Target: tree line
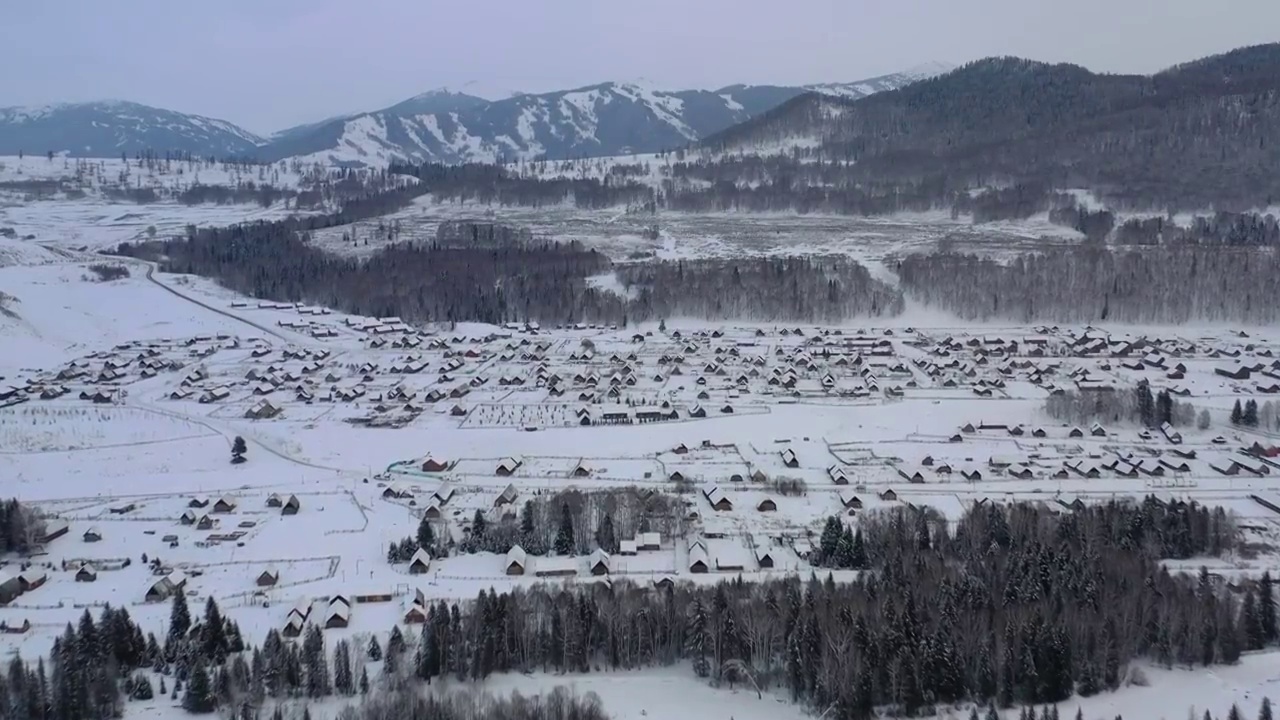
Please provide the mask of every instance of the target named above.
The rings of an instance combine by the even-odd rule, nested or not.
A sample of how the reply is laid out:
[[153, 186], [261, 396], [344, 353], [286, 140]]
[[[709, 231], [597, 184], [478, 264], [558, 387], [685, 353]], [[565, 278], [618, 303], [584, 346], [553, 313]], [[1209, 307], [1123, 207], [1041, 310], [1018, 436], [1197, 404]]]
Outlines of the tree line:
[[1175, 427], [1189, 427], [1203, 423], [1202, 430], [1209, 426], [1207, 410], [1198, 417], [1193, 404], [1176, 400], [1166, 388], [1152, 394], [1149, 382], [1144, 380], [1127, 392], [1122, 389], [1111, 391], [1081, 391], [1066, 389], [1051, 394], [1045, 399], [1043, 410], [1049, 417], [1064, 423], [1081, 426], [1097, 422], [1105, 424], [1120, 423], [1133, 423], [1149, 428], [1159, 428], [1166, 422]]
[[26, 554], [30, 552], [33, 546], [45, 533], [45, 523], [31, 507], [24, 505], [14, 497], [0, 502], [0, 554], [11, 553]]
[[902, 287], [911, 297], [969, 320], [1004, 319], [1014, 321], [1177, 323], [1193, 320], [1269, 324], [1280, 318], [1280, 307], [1266, 299], [1280, 291], [1280, 256], [1270, 249], [1235, 249], [1193, 246], [1146, 251], [1082, 247], [1049, 250], [1019, 256], [1008, 262], [949, 252], [909, 255], [897, 264]]
[[[247, 648], [238, 629], [209, 598], [201, 618], [193, 617], [181, 592], [173, 597], [167, 638], [144, 635], [123, 610], [106, 609], [97, 623], [86, 613], [76, 627], [68, 626], [54, 646], [48, 670], [15, 659], [0, 686], [2, 705], [14, 720], [66, 720], [119, 716], [124, 698], [168, 693], [192, 714], [221, 710], [247, 720], [279, 700], [363, 696], [374, 709], [414, 683], [448, 677], [477, 680], [498, 672], [589, 672], [688, 664], [694, 674], [715, 684], [780, 691], [820, 712], [833, 708], [836, 717], [871, 718], [876, 711], [909, 718], [967, 701], [981, 707], [1046, 706], [1120, 687], [1135, 660], [1190, 667], [1235, 663], [1243, 651], [1268, 647], [1279, 640], [1272, 578], [1241, 581], [1231, 589], [1202, 569], [1198, 577], [1171, 574], [1161, 559], [1213, 556], [1239, 548], [1240, 535], [1223, 510], [1149, 498], [1137, 503], [1111, 502], [1057, 515], [1038, 505], [975, 505], [954, 526], [935, 512], [907, 507], [866, 514], [846, 553], [840, 519], [830, 522], [819, 547], [819, 564], [863, 569], [847, 583], [819, 577], [652, 586], [620, 580], [608, 585], [546, 586], [481, 592], [473, 602], [429, 602], [424, 623], [407, 635], [395, 625], [383, 646], [376, 636], [360, 648], [343, 639], [327, 649], [324, 634], [313, 620], [295, 641], [271, 629], [261, 647]], [[160, 677], [158, 692], [139, 671], [146, 667]], [[378, 677], [369, 678], [369, 662], [382, 662]]]

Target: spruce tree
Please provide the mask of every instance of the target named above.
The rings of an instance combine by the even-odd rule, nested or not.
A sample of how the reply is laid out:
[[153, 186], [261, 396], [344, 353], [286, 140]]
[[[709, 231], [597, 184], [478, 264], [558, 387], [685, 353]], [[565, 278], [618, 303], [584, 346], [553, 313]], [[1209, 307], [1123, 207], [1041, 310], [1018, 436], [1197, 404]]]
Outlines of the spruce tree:
[[862, 569], [866, 567], [868, 563], [861, 527], [854, 531], [852, 550], [851, 567], [855, 569]]
[[383, 657], [382, 649], [375, 634], [375, 636], [371, 636], [367, 651], [367, 659], [374, 662], [381, 661]]
[[700, 596], [694, 598], [690, 607], [686, 635], [686, 653], [692, 657], [695, 674], [699, 677], [708, 677], [710, 669], [707, 657], [709, 629], [709, 625], [706, 608]]
[[1241, 425], [1243, 417], [1243, 409], [1240, 400], [1237, 399], [1230, 414], [1230, 420], [1231, 424], [1237, 426]]
[[565, 556], [572, 555], [575, 547], [574, 531], [571, 512], [568, 502], [562, 504], [559, 529], [555, 538], [553, 547], [555, 552], [559, 555]]
[[1166, 390], [1162, 389], [1156, 397], [1155, 416], [1155, 425], [1160, 426], [1166, 423], [1173, 424], [1173, 402], [1171, 394]]
[[520, 518], [520, 530], [522, 538], [522, 543], [526, 546], [530, 545], [535, 532], [535, 523], [533, 503], [527, 502], [521, 507]]
[[848, 568], [853, 567], [853, 543], [854, 543], [852, 531], [847, 527], [845, 527], [836, 546], [834, 556], [828, 564], [830, 567], [841, 568]]
[[1261, 630], [1264, 641], [1268, 644], [1274, 643], [1277, 639], [1277, 622], [1275, 601], [1272, 586], [1272, 580], [1269, 570], [1263, 573], [1258, 588], [1258, 601]]
[[1258, 720], [1273, 720], [1273, 713], [1271, 708], [1271, 704], [1268, 697], [1264, 697], [1262, 700], [1258, 716]]
[[1245, 404], [1241, 420], [1241, 424], [1247, 427], [1257, 427], [1259, 422], [1258, 413], [1258, 405], [1256, 400], [1250, 399]]
[[487, 531], [487, 521], [480, 509], [477, 509], [473, 517], [471, 533], [472, 538], [478, 540], [484, 538]]
[[361, 675], [359, 683], [359, 690], [361, 695], [363, 696], [368, 694], [370, 687], [367, 671], [367, 667], [362, 664], [361, 667]]
[[202, 661], [197, 660], [190, 673], [182, 703], [182, 707], [188, 712], [194, 714], [207, 714], [217, 709], [211, 681], [207, 669]]
[[609, 553], [613, 553], [617, 551], [617, 547], [614, 526], [611, 514], [607, 513], [603, 517], [597, 529], [597, 534], [596, 538], [597, 546]]
[[1156, 415], [1155, 410], [1155, 405], [1150, 388], [1149, 382], [1145, 381], [1140, 382], [1135, 390], [1137, 411], [1139, 416], [1139, 420], [1145, 427], [1152, 427], [1156, 424], [1155, 419]]
[[346, 640], [340, 640], [335, 644], [333, 666], [333, 682], [335, 690], [343, 695], [352, 696], [355, 692], [355, 683], [353, 675], [348, 644]]
[[1262, 648], [1266, 642], [1262, 632], [1262, 625], [1261, 614], [1253, 588], [1248, 588], [1245, 593], [1242, 605], [1241, 618], [1242, 632], [1246, 650], [1257, 650]]
[[819, 559], [821, 565], [829, 565], [834, 562], [839, 542], [843, 534], [839, 520], [834, 516], [829, 516], [827, 520], [820, 538], [819, 547]]
[[226, 630], [224, 621], [214, 598], [210, 595], [206, 603], [203, 622], [200, 630], [202, 650], [206, 659], [214, 666], [221, 665], [228, 653], [229, 648], [226, 636]]
[[184, 593], [179, 591], [174, 594], [172, 604], [168, 636], [169, 644], [184, 639], [189, 631], [192, 623], [190, 613]]
[[1233, 703], [1229, 711], [1227, 716], [1227, 720], [1242, 720], [1242, 715], [1237, 705]]
[[418, 546], [429, 554], [434, 557], [435, 536], [433, 528], [429, 518], [424, 514], [419, 524], [416, 535]]

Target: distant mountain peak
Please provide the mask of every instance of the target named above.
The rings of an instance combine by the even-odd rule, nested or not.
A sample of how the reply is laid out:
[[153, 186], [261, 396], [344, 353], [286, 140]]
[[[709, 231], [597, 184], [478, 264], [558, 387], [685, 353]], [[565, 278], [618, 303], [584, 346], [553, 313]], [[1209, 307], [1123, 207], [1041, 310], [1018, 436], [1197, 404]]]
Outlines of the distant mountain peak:
[[58, 103], [32, 108], [0, 108], [0, 155], [38, 154], [50, 151], [84, 157], [115, 157], [121, 154], [132, 155], [142, 151], [169, 152], [185, 152], [201, 156], [240, 157], [253, 155], [264, 139], [225, 120], [158, 108], [131, 101], [109, 99], [84, 102]]
[[383, 110], [356, 115], [321, 126], [310, 126], [275, 137], [263, 150], [266, 158], [302, 157], [310, 161], [366, 165], [383, 164], [396, 160], [452, 162], [482, 162], [638, 154], [682, 147], [744, 121], [810, 91], [851, 99], [898, 88], [952, 68], [948, 64], [932, 61], [903, 72], [855, 82], [798, 87], [733, 85], [714, 90], [666, 89], [644, 77], [618, 79], [554, 92], [514, 94], [501, 100], [487, 101], [443, 88], [426, 92]]

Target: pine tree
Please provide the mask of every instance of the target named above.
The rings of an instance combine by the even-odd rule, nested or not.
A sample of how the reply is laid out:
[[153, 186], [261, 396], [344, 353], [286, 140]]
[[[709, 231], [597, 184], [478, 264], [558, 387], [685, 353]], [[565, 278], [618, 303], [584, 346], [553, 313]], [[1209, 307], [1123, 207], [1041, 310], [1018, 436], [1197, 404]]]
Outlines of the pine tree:
[[705, 605], [700, 596], [695, 598], [689, 609], [688, 622], [685, 635], [686, 639], [686, 653], [692, 657], [695, 674], [699, 677], [707, 677], [710, 670], [707, 655], [708, 638], [710, 629]]
[[520, 530], [522, 538], [522, 542], [526, 547], [531, 544], [531, 540], [536, 532], [533, 503], [527, 502], [521, 507], [520, 518]]
[[1227, 716], [1227, 720], [1242, 720], [1242, 715], [1237, 705], [1233, 703], [1229, 711]]
[[1160, 426], [1166, 423], [1173, 424], [1173, 402], [1172, 397], [1168, 390], [1162, 389], [1158, 394], [1156, 398], [1155, 417], [1155, 422], [1156, 426]]
[[229, 650], [229, 644], [227, 640], [225, 624], [215, 600], [211, 595], [206, 602], [204, 617], [200, 630], [202, 650], [206, 659], [214, 666], [221, 665], [226, 658]]
[[1262, 700], [1258, 716], [1258, 720], [1273, 720], [1273, 713], [1271, 708], [1271, 704], [1268, 697], [1264, 697]]
[[851, 567], [855, 569], [862, 569], [867, 567], [868, 562], [861, 528], [860, 527], [854, 532], [851, 556]]
[[185, 595], [181, 592], [176, 592], [173, 597], [169, 626], [168, 641], [170, 645], [185, 638], [191, 627], [191, 618]]
[[376, 636], [371, 636], [367, 651], [367, 659], [374, 662], [381, 661], [383, 657], [382, 649], [378, 641]]
[[361, 675], [359, 683], [359, 690], [361, 695], [364, 696], [368, 694], [370, 687], [370, 685], [367, 673], [367, 667], [362, 664], [361, 669]]
[[843, 533], [839, 520], [834, 516], [829, 516], [827, 520], [820, 538], [819, 547], [820, 564], [829, 565], [835, 561], [838, 546]]
[[571, 512], [568, 502], [562, 504], [559, 530], [555, 538], [553, 547], [555, 552], [559, 555], [565, 556], [572, 555], [576, 546]]
[[318, 625], [310, 624], [303, 642], [303, 662], [305, 669], [306, 684], [305, 688], [307, 696], [313, 698], [325, 697], [331, 694], [331, 682], [329, 674], [323, 634]]
[[480, 509], [477, 509], [473, 517], [472, 523], [471, 536], [477, 539], [482, 539], [485, 535], [487, 531], [487, 521]]
[[239, 435], [234, 438], [231, 452], [232, 456], [231, 462], [234, 464], [244, 463], [247, 452], [247, 446], [245, 440]]
[[432, 556], [434, 556], [435, 536], [433, 527], [428, 517], [424, 514], [419, 524], [416, 535], [418, 546]]
[[617, 551], [614, 526], [611, 514], [606, 513], [603, 517], [599, 525], [596, 538], [597, 546], [609, 553], [613, 553]]
[[1259, 422], [1258, 413], [1258, 405], [1255, 399], [1249, 399], [1245, 404], [1241, 420], [1241, 424], [1247, 427], [1257, 427]]
[[334, 669], [334, 687], [337, 692], [349, 696], [354, 695], [356, 689], [351, 664], [349, 647], [346, 640], [340, 640], [335, 644], [333, 665]]
[[854, 540], [852, 531], [846, 526], [841, 534], [833, 557], [827, 565], [837, 568], [849, 568], [854, 566]]
[[212, 712], [216, 709], [216, 703], [209, 674], [203, 662], [197, 660], [191, 671], [181, 706], [188, 712], [194, 714], [206, 714]]
[[1243, 409], [1240, 400], [1237, 399], [1231, 412], [1230, 419], [1231, 424], [1237, 426], [1241, 425], [1243, 417]]
[[1265, 571], [1262, 576], [1258, 588], [1258, 601], [1261, 630], [1264, 641], [1268, 644], [1274, 643], [1277, 639], [1277, 622], [1275, 601], [1272, 586], [1272, 579], [1269, 571]]
[[1140, 422], [1147, 427], [1152, 427], [1156, 425], [1155, 419], [1156, 415], [1155, 410], [1155, 405], [1148, 381], [1141, 381], [1135, 390], [1137, 410]]

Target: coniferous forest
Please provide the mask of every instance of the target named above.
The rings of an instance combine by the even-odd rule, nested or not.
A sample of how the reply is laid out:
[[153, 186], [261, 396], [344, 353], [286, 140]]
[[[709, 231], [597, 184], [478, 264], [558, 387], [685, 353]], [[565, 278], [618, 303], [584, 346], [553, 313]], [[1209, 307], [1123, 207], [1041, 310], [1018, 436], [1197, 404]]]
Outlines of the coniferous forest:
[[[219, 709], [242, 718], [267, 717], [280, 702], [342, 696], [370, 701], [350, 717], [381, 717], [389, 702], [416, 717], [459, 717], [430, 701], [396, 694], [419, 683], [446, 677], [477, 680], [499, 672], [598, 672], [687, 664], [691, 673], [716, 685], [775, 692], [839, 718], [870, 718], [875, 711], [905, 717], [929, 715], [936, 706], [1016, 707], [1045, 706], [1120, 688], [1137, 660], [1185, 668], [1237, 663], [1242, 653], [1280, 641], [1271, 576], [1229, 587], [1202, 569], [1198, 577], [1170, 573], [1160, 561], [1214, 556], [1241, 549], [1235, 522], [1222, 510], [1149, 498], [1139, 503], [1110, 503], [1058, 514], [1036, 505], [978, 505], [953, 525], [931, 511], [906, 508], [870, 513], [854, 535], [833, 517], [822, 536], [813, 575], [754, 583], [733, 579], [714, 584], [536, 586], [507, 593], [483, 592], [472, 602], [431, 604], [424, 625], [391, 628], [386, 640], [355, 648], [346, 640], [328, 644], [321, 628], [310, 624], [296, 641], [271, 630], [260, 647], [247, 648], [238, 628], [211, 600], [194, 616], [182, 594], [175, 596], [166, 638], [145, 635], [124, 610], [105, 609], [96, 621], [87, 613], [57, 639], [47, 661], [12, 660], [0, 686], [5, 720], [62, 720], [119, 716], [124, 702], [165, 694], [195, 715]], [[556, 718], [556, 707], [576, 706], [585, 718], [603, 716], [590, 699], [525, 702]], [[824, 568], [862, 570], [851, 580], [835, 583]], [[372, 678], [365, 661], [381, 662]]]

